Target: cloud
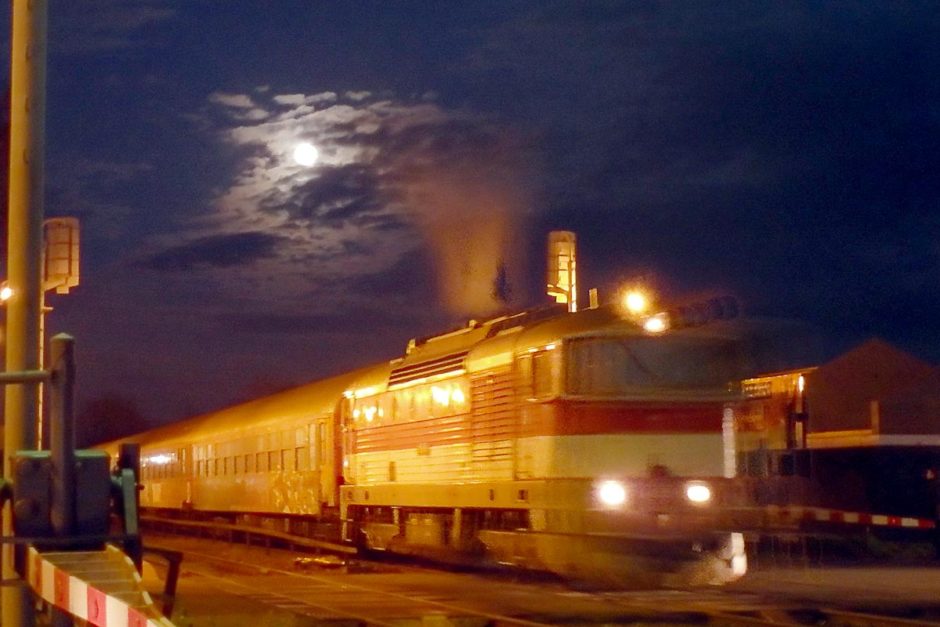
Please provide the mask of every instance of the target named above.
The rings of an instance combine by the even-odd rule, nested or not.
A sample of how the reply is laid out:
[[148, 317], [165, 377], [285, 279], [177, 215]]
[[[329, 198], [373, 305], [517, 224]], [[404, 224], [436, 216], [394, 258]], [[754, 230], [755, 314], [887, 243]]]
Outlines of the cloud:
[[220, 92], [215, 92], [209, 95], [208, 99], [210, 103], [219, 104], [225, 107], [244, 109], [251, 109], [256, 107], [251, 97], [245, 94], [231, 94]]
[[206, 237], [162, 251], [138, 262], [138, 266], [164, 272], [188, 272], [200, 267], [229, 268], [249, 265], [258, 260], [274, 256], [274, 250], [282, 238], [266, 233], [248, 232]]
[[116, 50], [157, 45], [157, 40], [147, 29], [171, 20], [177, 16], [178, 11], [173, 0], [97, 0], [93, 2], [70, 2], [56, 6], [57, 20], [52, 22], [53, 26], [50, 37], [50, 44], [56, 52], [79, 55], [87, 55]]
[[[356, 282], [359, 277], [379, 276], [421, 246], [434, 251], [433, 266], [442, 270], [435, 289], [457, 314], [488, 312], [502, 305], [492, 298], [492, 284], [501, 264], [515, 265], [517, 255], [510, 255], [514, 223], [528, 210], [526, 185], [521, 184], [528, 147], [493, 120], [416, 98], [401, 100], [368, 92], [264, 94], [213, 92], [203, 119], [223, 124], [218, 136], [241, 160], [230, 185], [215, 195], [208, 212], [190, 221], [183, 238], [161, 240], [146, 265], [168, 272], [196, 269], [241, 293], [249, 283], [258, 302], [282, 302], [278, 295], [286, 292], [314, 295], [339, 282], [354, 288], [343, 296], [349, 303], [367, 300], [368, 283]], [[228, 271], [232, 238], [247, 233], [273, 236], [240, 260], [237, 276]], [[302, 140], [318, 146], [320, 156], [316, 167], [306, 168], [293, 162], [293, 148]], [[248, 119], [247, 113], [258, 110], [275, 112], [263, 119]]]
[[116, 240], [122, 238], [134, 220], [136, 211], [132, 189], [143, 179], [151, 175], [154, 169], [150, 163], [144, 162], [119, 163], [110, 161], [78, 158], [56, 161], [48, 179], [47, 206], [51, 214], [74, 216], [80, 218], [87, 243], [97, 240]]
[[301, 105], [305, 103], [306, 97], [302, 94], [283, 94], [274, 96], [273, 101], [278, 104], [282, 105], [295, 106]]

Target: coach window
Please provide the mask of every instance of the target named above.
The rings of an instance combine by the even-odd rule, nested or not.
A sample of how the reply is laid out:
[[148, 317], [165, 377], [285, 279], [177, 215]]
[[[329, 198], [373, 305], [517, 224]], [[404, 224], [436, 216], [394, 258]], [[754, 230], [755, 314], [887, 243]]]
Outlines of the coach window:
[[260, 473], [262, 472], [266, 472], [268, 467], [267, 462], [267, 454], [263, 452], [256, 453], [256, 465], [255, 470]]
[[294, 453], [295, 460], [294, 461], [296, 470], [301, 471], [309, 470], [309, 448], [302, 446], [300, 447], [296, 447]]
[[250, 454], [244, 454], [243, 459], [243, 467], [246, 474], [254, 472], [253, 464], [254, 456]]
[[322, 421], [318, 424], [317, 445], [317, 456], [316, 463], [321, 465], [326, 463], [326, 423]]
[[294, 450], [292, 449], [285, 449], [281, 451], [281, 466], [285, 471], [290, 472], [295, 470], [296, 468]]
[[268, 471], [275, 471], [279, 470], [280, 451], [268, 451]]

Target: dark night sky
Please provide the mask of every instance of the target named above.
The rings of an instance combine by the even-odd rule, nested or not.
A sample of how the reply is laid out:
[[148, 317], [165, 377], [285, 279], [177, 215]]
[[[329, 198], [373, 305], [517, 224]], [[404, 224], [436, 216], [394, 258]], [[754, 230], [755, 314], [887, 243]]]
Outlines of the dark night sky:
[[[796, 318], [822, 329], [833, 351], [876, 334], [929, 361], [940, 362], [940, 13], [931, 2], [351, 2], [215, 0], [52, 0], [50, 6], [46, 213], [81, 217], [83, 284], [67, 296], [52, 296], [51, 330], [67, 330], [79, 338], [79, 403], [114, 395], [132, 399], [154, 424], [396, 355], [407, 341], [493, 308], [490, 284], [499, 259], [506, 263], [515, 307], [541, 303], [544, 239], [550, 228], [574, 229], [579, 235], [581, 284], [611, 294], [617, 282], [645, 276], [670, 298], [715, 291], [735, 294], [751, 315]], [[314, 168], [299, 167], [290, 154], [304, 139], [318, 146], [322, 157]]]

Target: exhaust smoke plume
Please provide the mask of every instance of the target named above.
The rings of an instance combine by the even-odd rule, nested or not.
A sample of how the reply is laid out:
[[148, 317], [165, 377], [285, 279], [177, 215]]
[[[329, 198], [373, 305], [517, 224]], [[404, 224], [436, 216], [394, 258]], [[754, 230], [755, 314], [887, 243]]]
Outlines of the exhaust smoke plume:
[[458, 129], [444, 141], [432, 138], [404, 154], [403, 197], [427, 241], [435, 262], [439, 293], [449, 311], [454, 314], [471, 316], [491, 314], [510, 305], [513, 293], [519, 293], [525, 265], [524, 253], [525, 245], [520, 235], [521, 221], [530, 201], [529, 190], [520, 182], [525, 180], [522, 160], [524, 146], [491, 130], [467, 125]]

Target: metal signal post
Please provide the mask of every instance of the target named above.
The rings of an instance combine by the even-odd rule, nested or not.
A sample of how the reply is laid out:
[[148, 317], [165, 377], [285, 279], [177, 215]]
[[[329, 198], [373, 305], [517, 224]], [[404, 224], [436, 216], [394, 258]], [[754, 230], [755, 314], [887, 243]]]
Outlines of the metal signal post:
[[[7, 304], [6, 369], [14, 371], [38, 370], [39, 361], [39, 326], [41, 294], [41, 253], [43, 206], [47, 7], [47, 0], [13, 0], [12, 8], [11, 93], [8, 260], [9, 283], [16, 292]], [[36, 412], [38, 404], [38, 383], [19, 383], [7, 387], [5, 405], [4, 450], [4, 477], [12, 475], [11, 452], [36, 448]], [[2, 595], [2, 624], [6, 627], [23, 627], [33, 624], [33, 613], [28, 592], [24, 586], [4, 585]], [[3, 550], [2, 580], [12, 583], [18, 578], [13, 562], [13, 545], [4, 545]], [[8, 537], [13, 534], [12, 513], [8, 505], [3, 512], [3, 534]]]

